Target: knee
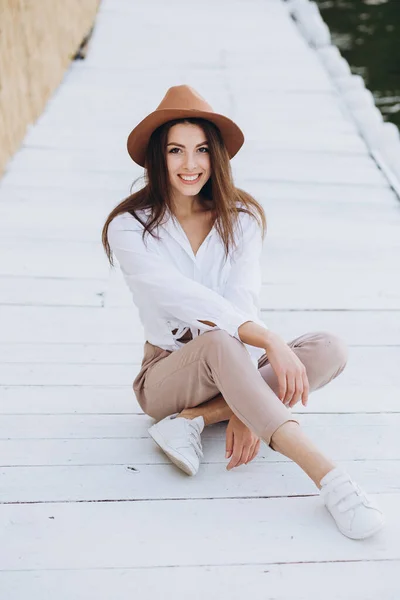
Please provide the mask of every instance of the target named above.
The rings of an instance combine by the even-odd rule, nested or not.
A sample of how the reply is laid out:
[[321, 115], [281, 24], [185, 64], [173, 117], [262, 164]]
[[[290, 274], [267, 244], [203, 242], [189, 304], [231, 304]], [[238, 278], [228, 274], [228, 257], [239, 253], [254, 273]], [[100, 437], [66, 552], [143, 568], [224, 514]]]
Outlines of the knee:
[[216, 329], [216, 330], [203, 333], [205, 345], [204, 343], [205, 354], [208, 356], [224, 356], [234, 354], [236, 355], [238, 351], [241, 352], [242, 348], [245, 349], [244, 345], [236, 338], [229, 334], [226, 330]]
[[157, 422], [168, 416], [172, 414], [170, 409], [163, 408], [162, 402], [158, 404], [149, 404], [151, 405], [146, 404], [141, 407], [145, 414], [153, 419]]
[[323, 331], [319, 333], [319, 348], [320, 352], [327, 356], [327, 361], [341, 371], [345, 368], [348, 360], [348, 347], [345, 341], [341, 337], [329, 332]]
[[205, 342], [208, 342], [209, 347], [224, 347], [233, 343], [238, 340], [232, 336], [225, 330], [221, 329], [216, 329], [213, 331], [207, 331], [204, 335], [203, 333]]

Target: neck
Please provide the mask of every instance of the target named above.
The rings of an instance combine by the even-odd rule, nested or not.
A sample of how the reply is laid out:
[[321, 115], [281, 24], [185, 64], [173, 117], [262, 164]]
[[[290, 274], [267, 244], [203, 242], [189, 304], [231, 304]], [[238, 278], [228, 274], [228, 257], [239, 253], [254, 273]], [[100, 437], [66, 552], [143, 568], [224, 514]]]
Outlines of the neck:
[[186, 196], [182, 195], [178, 197], [174, 196], [171, 203], [172, 205], [172, 209], [176, 217], [184, 219], [189, 218], [195, 214], [201, 211], [201, 206], [199, 198], [199, 195], [193, 196]]

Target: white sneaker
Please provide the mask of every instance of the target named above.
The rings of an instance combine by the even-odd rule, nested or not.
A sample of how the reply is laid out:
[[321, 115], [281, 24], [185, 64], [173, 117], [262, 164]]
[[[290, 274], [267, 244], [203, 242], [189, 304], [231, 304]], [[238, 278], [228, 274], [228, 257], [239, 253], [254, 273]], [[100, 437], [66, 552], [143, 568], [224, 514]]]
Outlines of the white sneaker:
[[178, 412], [163, 419], [149, 428], [149, 433], [153, 439], [166, 454], [170, 459], [176, 465], [189, 475], [195, 475], [199, 468], [200, 460], [203, 456], [200, 433], [204, 430], [204, 420], [202, 416], [191, 419], [180, 417], [176, 419]]
[[320, 494], [326, 507], [334, 519], [339, 530], [346, 536], [353, 539], [364, 539], [378, 532], [383, 526], [385, 521], [383, 513], [351, 478], [349, 474], [342, 468], [336, 467], [323, 477], [320, 482], [321, 487]]

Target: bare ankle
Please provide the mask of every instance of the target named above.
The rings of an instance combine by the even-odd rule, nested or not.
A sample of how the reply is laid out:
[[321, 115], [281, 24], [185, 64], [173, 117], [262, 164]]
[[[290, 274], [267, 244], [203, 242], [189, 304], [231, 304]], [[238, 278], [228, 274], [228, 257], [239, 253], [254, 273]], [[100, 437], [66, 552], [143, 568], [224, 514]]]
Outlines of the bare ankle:
[[318, 489], [321, 489], [320, 481], [329, 471], [333, 469], [336, 465], [319, 450], [303, 431], [298, 422], [287, 421], [280, 426], [274, 433], [270, 440], [270, 444], [272, 448], [297, 463], [314, 482]]
[[178, 419], [180, 417], [190, 419], [194, 419], [195, 417], [200, 415], [200, 413], [195, 414], [194, 412], [189, 409], [184, 409], [184, 410], [180, 412], [177, 416]]
[[184, 418], [192, 419], [198, 416], [203, 416], [205, 426], [214, 424], [223, 421], [229, 420], [233, 413], [221, 395], [217, 396], [217, 397], [196, 406], [184, 409], [177, 415]]

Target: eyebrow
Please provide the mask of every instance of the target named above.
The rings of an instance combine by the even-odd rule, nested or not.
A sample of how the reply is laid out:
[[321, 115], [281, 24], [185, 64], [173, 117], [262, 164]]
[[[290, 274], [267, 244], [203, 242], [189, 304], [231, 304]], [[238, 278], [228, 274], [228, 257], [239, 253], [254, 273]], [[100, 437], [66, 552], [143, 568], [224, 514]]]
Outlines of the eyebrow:
[[[172, 142], [171, 142], [167, 144], [167, 146], [171, 145], [178, 146], [184, 148], [186, 147], [184, 145]], [[209, 142], [205, 141], [195, 146], [197, 147], [205, 145], [208, 145], [208, 143]]]

